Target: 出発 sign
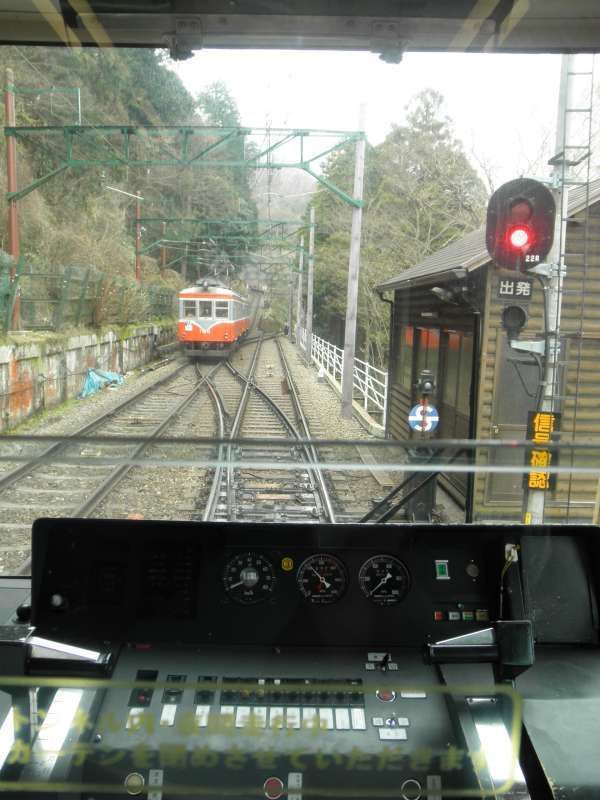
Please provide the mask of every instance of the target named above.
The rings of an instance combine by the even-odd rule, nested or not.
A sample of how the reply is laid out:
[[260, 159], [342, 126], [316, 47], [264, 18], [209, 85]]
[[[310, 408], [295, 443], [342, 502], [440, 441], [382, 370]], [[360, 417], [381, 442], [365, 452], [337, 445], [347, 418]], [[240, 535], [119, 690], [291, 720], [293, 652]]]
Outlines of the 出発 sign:
[[518, 278], [500, 278], [498, 284], [498, 297], [504, 299], [508, 298], [513, 299], [518, 299], [522, 301], [527, 301], [531, 299], [532, 295], [532, 280], [520, 277]]

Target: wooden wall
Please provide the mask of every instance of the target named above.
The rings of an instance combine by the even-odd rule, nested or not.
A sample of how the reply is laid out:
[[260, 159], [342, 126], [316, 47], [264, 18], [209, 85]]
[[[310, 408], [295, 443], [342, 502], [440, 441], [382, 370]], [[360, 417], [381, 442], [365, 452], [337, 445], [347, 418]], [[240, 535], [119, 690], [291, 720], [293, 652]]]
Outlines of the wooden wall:
[[[567, 274], [564, 284], [561, 325], [563, 384], [560, 400], [562, 419], [560, 440], [585, 442], [600, 436], [600, 202], [588, 210], [587, 226], [584, 210], [571, 219], [567, 228], [566, 251]], [[496, 427], [499, 384], [507, 375], [501, 371], [502, 345], [501, 312], [506, 302], [497, 296], [499, 274], [488, 264], [480, 270], [485, 273], [485, 304], [477, 431], [477, 438], [498, 438]], [[586, 463], [598, 465], [598, 473], [591, 475], [559, 475], [555, 493], [547, 493], [545, 515], [547, 521], [590, 522], [600, 474], [600, 448], [588, 456]], [[493, 475], [479, 474], [475, 478], [474, 505], [474, 520], [520, 520], [522, 500], [517, 499], [498, 499], [499, 491], [493, 492]], [[534, 280], [532, 300], [529, 304], [529, 320], [520, 338], [538, 338], [543, 330], [542, 286]], [[481, 452], [478, 456], [479, 464], [488, 464], [492, 459], [491, 453]], [[524, 457], [515, 450], [512, 455], [513, 464]], [[567, 467], [571, 460], [563, 454], [560, 465]], [[511, 461], [511, 453], [499, 457], [507, 464]], [[519, 438], [524, 438], [524, 431], [514, 430]], [[584, 464], [583, 457], [577, 457], [576, 463]]]

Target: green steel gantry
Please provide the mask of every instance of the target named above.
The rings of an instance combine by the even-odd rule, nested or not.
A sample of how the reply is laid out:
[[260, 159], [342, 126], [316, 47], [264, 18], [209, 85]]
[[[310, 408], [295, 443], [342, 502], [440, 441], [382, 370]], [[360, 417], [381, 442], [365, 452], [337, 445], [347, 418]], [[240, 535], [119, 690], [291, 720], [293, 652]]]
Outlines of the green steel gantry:
[[[5, 93], [8, 191], [6, 195], [9, 212], [9, 253], [16, 259], [19, 254], [17, 205], [20, 200], [66, 170], [97, 166], [110, 167], [149, 167], [154, 166], [265, 169], [269, 170], [296, 169], [304, 171], [353, 209], [349, 268], [344, 370], [342, 384], [342, 416], [351, 417], [352, 388], [357, 306], [358, 279], [363, 201], [363, 183], [366, 137], [363, 131], [352, 132], [328, 130], [273, 128], [224, 127], [189, 125], [110, 125], [16, 126], [14, 112], [14, 85], [11, 71], [7, 70]], [[18, 141], [38, 140], [44, 137], [46, 148], [52, 150], [57, 159], [53, 169], [19, 189], [16, 178], [16, 145]], [[318, 172], [318, 163], [331, 153], [351, 147], [355, 148], [354, 184], [351, 194]], [[309, 226], [307, 324], [307, 357], [310, 362], [312, 330], [312, 288], [314, 257], [314, 224]], [[138, 200], [136, 219], [136, 277], [139, 271], [141, 225]], [[260, 240], [260, 246], [274, 247], [267, 239], [253, 235], [240, 238], [247, 242]], [[325, 148], [317, 143], [327, 141]], [[361, 111], [361, 129], [364, 116]], [[48, 148], [49, 139], [53, 146]]]
[[[298, 249], [292, 246], [288, 242], [275, 238], [264, 239], [259, 236], [244, 236], [236, 235], [234, 236], [221, 236], [209, 237], [212, 239], [222, 241], [222, 240], [235, 242], [237, 241], [250, 244], [254, 243], [258, 246], [268, 247], [276, 249], [289, 248], [290, 253]], [[197, 240], [194, 238], [186, 237], [182, 239], [172, 239], [162, 238], [154, 241], [141, 249], [140, 253], [144, 254], [155, 247], [163, 244], [167, 245], [171, 244], [175, 245], [187, 242], [192, 243]], [[245, 249], [246, 253], [251, 251]]]
[[[315, 164], [332, 152], [348, 147], [365, 138], [364, 132], [304, 129], [196, 126], [104, 125], [67, 125], [63, 126], [5, 126], [5, 135], [18, 141], [45, 138], [58, 146], [60, 154], [55, 168], [22, 188], [6, 194], [9, 201], [18, 201], [65, 170], [95, 166], [243, 167], [257, 169], [282, 169], [293, 168], [303, 170], [349, 205], [356, 208], [363, 207], [363, 199], [355, 198], [315, 170]], [[267, 147], [246, 141], [252, 136], [268, 140]], [[312, 144], [323, 140], [328, 142], [324, 148]]]
[[[228, 243], [238, 244], [241, 252], [221, 254], [230, 262], [239, 259], [247, 261], [249, 255], [260, 258], [265, 265], [290, 265], [290, 259], [294, 259], [300, 248], [291, 244], [289, 238], [310, 227], [311, 223], [297, 220], [216, 219], [185, 217], [147, 216], [134, 221], [144, 227], [161, 226], [162, 236], [146, 245], [140, 250], [140, 254], [147, 253], [157, 247], [163, 248], [162, 268], [171, 267], [185, 259], [190, 263], [199, 263], [203, 260], [197, 256], [200, 250], [213, 253], [213, 259], [207, 257], [203, 263], [218, 261], [220, 254], [206, 248], [207, 244], [223, 246]], [[182, 249], [186, 251], [167, 262], [165, 250]], [[183, 238], [173, 238], [167, 235], [168, 228], [175, 228]], [[272, 256], [266, 257], [264, 250], [277, 250], [279, 258], [275, 261]], [[238, 230], [248, 227], [259, 232], [252, 234], [240, 234]], [[228, 228], [234, 228], [234, 233], [216, 233]], [[193, 229], [193, 234], [183, 235], [184, 228]]]

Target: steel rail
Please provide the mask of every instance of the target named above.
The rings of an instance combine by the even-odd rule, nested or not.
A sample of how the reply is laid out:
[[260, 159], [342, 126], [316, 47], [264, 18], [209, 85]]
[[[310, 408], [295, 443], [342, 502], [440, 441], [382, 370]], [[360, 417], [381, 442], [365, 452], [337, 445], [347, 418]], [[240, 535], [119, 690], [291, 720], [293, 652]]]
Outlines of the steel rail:
[[[320, 497], [325, 516], [329, 522], [335, 522], [335, 515], [322, 472], [318, 465], [318, 459], [316, 451], [311, 444], [302, 443], [301, 447], [307, 463], [313, 491], [317, 493]], [[272, 398], [262, 389], [228, 363], [228, 368], [239, 378], [247, 381], [246, 387], [250, 387], [264, 399], [267, 404], [271, 407], [295, 439], [300, 441], [304, 438], [290, 419]], [[286, 361], [282, 357], [282, 364], [287, 382], [290, 387], [295, 410], [307, 433], [306, 438], [310, 438], [307, 422], [302, 411], [295, 387], [291, 381], [291, 375]], [[281, 355], [279, 340], [277, 338], [277, 345]]]
[[7, 489], [41, 462], [47, 460], [49, 456], [54, 455], [70, 444], [70, 440], [75, 439], [93, 431], [113, 416], [122, 411], [159, 387], [168, 382], [186, 368], [188, 364], [184, 363], [158, 381], [149, 385], [122, 401], [117, 405], [94, 419], [66, 437], [60, 436], [61, 440], [51, 445], [33, 458], [0, 478], [0, 491]]
[[[219, 447], [219, 455], [218, 464], [215, 469], [209, 495], [203, 514], [203, 522], [212, 519], [215, 513], [224, 468], [223, 461], [227, 466], [226, 491], [228, 518], [231, 516], [232, 508], [231, 488], [232, 484], [231, 477], [231, 445], [222, 443]], [[244, 388], [228, 438], [230, 440], [235, 437], [241, 421], [242, 409], [247, 401], [249, 383], [255, 370], [262, 339], [259, 339], [248, 371], [248, 382], [244, 383]], [[239, 378], [245, 381], [247, 377], [238, 371], [227, 361], [225, 365]], [[222, 405], [222, 400], [216, 388], [215, 398], [219, 397], [219, 401]]]
[[[73, 512], [74, 517], [86, 517], [135, 465], [131, 464], [118, 466], [88, 499], [83, 505]], [[141, 443], [135, 449], [132, 457], [137, 458], [143, 451], [145, 447], [151, 444], [170, 420], [188, 404], [202, 386], [206, 378], [197, 383], [192, 391], [174, 410], [150, 435], [149, 440]], [[91, 424], [99, 424], [109, 418], [118, 410], [122, 410], [131, 401], [147, 394], [152, 390], [160, 387], [170, 379], [189, 365], [185, 364], [156, 383], [152, 384], [111, 411], [97, 418]], [[20, 565], [15, 574], [19, 575], [28, 574], [31, 568], [31, 553]], [[65, 445], [69, 442], [61, 442], [60, 445]], [[47, 451], [55, 450], [54, 446]]]
[[[225, 416], [226, 414], [222, 396], [209, 380], [207, 387], [212, 397], [218, 417], [219, 431], [219, 438], [223, 439], [225, 435]], [[217, 480], [214, 474], [208, 499], [205, 505], [202, 520], [207, 522], [214, 514], [219, 494], [220, 476]], [[221, 442], [218, 447], [217, 462], [220, 465], [224, 458], [225, 445]], [[221, 469], [221, 467], [216, 467], [215, 473]]]
[[[230, 432], [229, 439], [237, 438], [250, 393], [250, 388], [253, 384], [253, 379], [263, 341], [261, 337], [257, 343], [247, 376], [240, 372], [227, 361], [226, 365], [233, 374], [244, 382], [242, 394]], [[231, 444], [228, 444], [226, 450], [227, 473], [226, 476], [226, 493], [228, 513], [228, 519], [231, 519], [233, 515], [233, 499], [232, 495], [233, 489], [233, 470], [231, 460], [232, 451]]]
[[[210, 377], [221, 365], [217, 364], [204, 376], [200, 376], [197, 382], [190, 391], [160, 423], [152, 430], [147, 439], [138, 445], [133, 452], [131, 458], [136, 459], [140, 457], [148, 446], [155, 443], [161, 434], [174, 418], [178, 417], [208, 383]], [[73, 516], [83, 518], [87, 517], [99, 504], [121, 481], [136, 465], [132, 464], [123, 464], [116, 467], [82, 505], [74, 512]]]
[[260, 340], [265, 341], [275, 338], [279, 337], [281, 335], [280, 331], [275, 333], [265, 334], [261, 336], [253, 336], [244, 340], [243, 344], [248, 344], [253, 343]]
[[[303, 412], [297, 390], [290, 371], [289, 366], [281, 345], [280, 339], [278, 336], [276, 343], [283, 368], [285, 377], [290, 391], [297, 417], [304, 431], [304, 435], [295, 431], [296, 437], [301, 440], [311, 438], [308, 422]], [[316, 477], [322, 501], [325, 507], [329, 522], [336, 523], [335, 515], [328, 490], [322, 470], [318, 465], [319, 460], [317, 451], [313, 444], [310, 443], [301, 445], [308, 456], [308, 461], [312, 464], [311, 471], [313, 471]]]
[[[263, 398], [281, 420], [285, 426], [295, 439], [301, 440], [302, 437], [286, 414], [268, 394], [258, 386], [253, 385], [253, 389]], [[310, 466], [308, 468], [312, 491], [320, 496], [323, 502], [323, 497], [321, 491], [322, 487], [318, 477], [316, 483], [313, 473], [319, 470]], [[305, 460], [309, 465], [313, 463], [310, 451], [305, 444], [300, 444], [305, 456]], [[333, 517], [333, 509], [328, 509], [326, 501], [321, 503], [325, 510], [325, 515], [329, 519], [326, 521], [335, 521]], [[328, 499], [327, 492], [324, 496]]]

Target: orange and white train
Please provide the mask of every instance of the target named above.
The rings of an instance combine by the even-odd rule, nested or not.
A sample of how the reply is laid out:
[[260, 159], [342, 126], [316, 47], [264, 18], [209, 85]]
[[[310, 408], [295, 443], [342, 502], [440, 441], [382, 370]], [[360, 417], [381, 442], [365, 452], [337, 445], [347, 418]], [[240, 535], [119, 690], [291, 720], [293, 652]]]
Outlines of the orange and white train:
[[187, 355], [194, 357], [224, 357], [235, 348], [240, 339], [246, 335], [250, 325], [248, 301], [225, 286], [205, 280], [201, 284], [181, 290], [179, 294], [179, 306], [178, 339]]

